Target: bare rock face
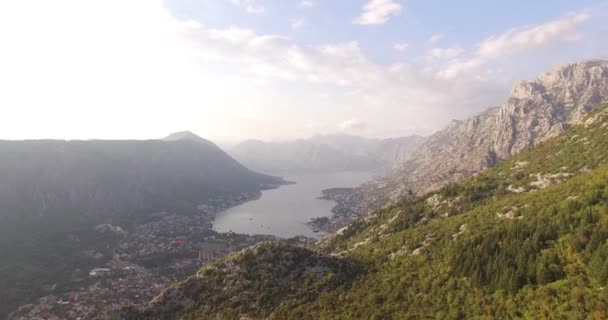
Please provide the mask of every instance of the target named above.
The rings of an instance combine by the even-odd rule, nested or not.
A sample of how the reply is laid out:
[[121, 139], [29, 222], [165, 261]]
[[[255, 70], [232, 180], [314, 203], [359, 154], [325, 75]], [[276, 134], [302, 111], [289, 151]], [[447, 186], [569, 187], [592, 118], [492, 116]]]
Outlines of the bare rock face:
[[555, 68], [532, 81], [521, 82], [514, 87], [508, 100], [500, 109], [496, 117], [496, 127], [494, 138], [494, 149], [500, 157], [506, 157], [549, 138], [559, 135], [569, 126], [580, 122], [585, 113], [588, 112], [608, 98], [608, 62], [602, 61], [588, 61]]
[[524, 149], [561, 134], [570, 126], [581, 122], [585, 114], [608, 99], [608, 61], [595, 60], [556, 67], [534, 80], [519, 82], [514, 86], [508, 99], [502, 106], [490, 109], [478, 115], [462, 121], [454, 121], [445, 128], [431, 136], [415, 150], [404, 164], [386, 177], [366, 184], [358, 191], [364, 193], [370, 208], [399, 199], [410, 192], [423, 193], [436, 189], [448, 183], [474, 174]]

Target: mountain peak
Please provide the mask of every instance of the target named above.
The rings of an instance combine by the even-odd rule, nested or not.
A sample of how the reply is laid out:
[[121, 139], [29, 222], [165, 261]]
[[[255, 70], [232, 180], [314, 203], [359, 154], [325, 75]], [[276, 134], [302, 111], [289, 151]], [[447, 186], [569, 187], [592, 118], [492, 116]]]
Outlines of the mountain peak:
[[561, 86], [570, 84], [585, 85], [589, 86], [592, 82], [606, 77], [606, 73], [608, 72], [608, 61], [604, 60], [589, 60], [581, 62], [556, 66], [548, 71], [541, 75], [538, 79], [545, 87]]
[[190, 131], [179, 131], [181, 132], [176, 132], [171, 134], [161, 140], [168, 141], [189, 141], [200, 142], [209, 143], [209, 141], [204, 139]]

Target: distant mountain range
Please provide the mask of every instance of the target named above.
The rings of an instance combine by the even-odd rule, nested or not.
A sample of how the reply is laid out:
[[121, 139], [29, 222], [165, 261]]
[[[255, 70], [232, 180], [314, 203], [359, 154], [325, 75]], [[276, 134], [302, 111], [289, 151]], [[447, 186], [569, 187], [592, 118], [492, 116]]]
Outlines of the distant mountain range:
[[258, 140], [248, 140], [233, 147], [229, 152], [233, 157], [245, 165], [255, 170], [268, 173], [301, 172], [325, 172], [348, 171], [378, 171], [392, 168], [397, 165], [403, 163], [408, 157], [411, 151], [425, 139], [419, 136], [414, 136], [392, 139], [371, 139], [343, 134], [331, 134], [329, 135], [317, 135], [307, 139], [300, 139], [291, 141], [271, 142], [265, 142]]

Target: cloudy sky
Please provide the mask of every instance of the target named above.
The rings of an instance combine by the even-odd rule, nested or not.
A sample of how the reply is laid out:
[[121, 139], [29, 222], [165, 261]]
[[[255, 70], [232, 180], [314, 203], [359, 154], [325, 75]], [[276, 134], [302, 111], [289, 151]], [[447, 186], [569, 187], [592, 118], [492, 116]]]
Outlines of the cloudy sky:
[[58, 138], [63, 139], [140, 139], [161, 137], [173, 131], [190, 130], [221, 143], [250, 137], [269, 140], [305, 137], [318, 133], [342, 132], [373, 137], [383, 137], [433, 133], [452, 119], [462, 119], [488, 107], [501, 104], [516, 79], [530, 79], [553, 65], [608, 56], [608, 1], [535, 1], [341, 0], [1, 0], [0, 5], [0, 139]]

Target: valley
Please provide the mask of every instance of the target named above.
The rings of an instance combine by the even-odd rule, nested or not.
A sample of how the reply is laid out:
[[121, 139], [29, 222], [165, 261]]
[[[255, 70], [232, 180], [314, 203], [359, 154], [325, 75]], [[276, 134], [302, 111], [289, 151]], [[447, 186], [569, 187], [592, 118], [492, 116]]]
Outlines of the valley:
[[0, 0], [0, 272], [0, 320], [608, 320], [608, 53], [608, 0], [562, 1], [447, 1], [369, 0], [347, 1], [307, 0], [278, 1], [260, 0]]
[[[582, 319], [591, 313], [596, 320], [608, 316], [605, 291], [597, 287], [606, 281], [606, 217], [608, 205], [607, 180], [608, 105], [604, 105], [562, 135], [523, 151], [476, 176], [446, 185], [437, 191], [410, 198], [375, 212], [305, 249], [296, 249], [287, 244], [265, 242], [205, 266], [192, 276], [145, 305], [125, 308], [114, 314], [121, 319], [192, 319], [228, 319], [245, 317], [255, 319], [374, 319], [380, 318], [415, 319], [431, 314], [450, 319], [473, 318], [505, 318], [528, 319], [562, 315], [567, 318]], [[303, 281], [304, 285], [294, 283], [292, 279]]]
[[[604, 319], [608, 315], [607, 302], [603, 286], [606, 282], [606, 209], [608, 204], [606, 190], [608, 107], [606, 87], [608, 71], [606, 62], [591, 61], [557, 68], [533, 81], [516, 86], [513, 94], [500, 109], [493, 109], [467, 120], [456, 122], [428, 139], [404, 163], [404, 167], [357, 188], [331, 188], [323, 191], [323, 198], [339, 202], [331, 217], [320, 217], [310, 222], [314, 228], [325, 228], [333, 233], [302, 249], [280, 241], [263, 242], [204, 266], [193, 275], [146, 304], [126, 307], [112, 314], [120, 319], [310, 319], [417, 319], [435, 315], [443, 319], [483, 318], [526, 319], [551, 317]], [[433, 172], [425, 179], [412, 174], [405, 180], [396, 180], [404, 170]], [[344, 227], [333, 231], [332, 223], [341, 217], [353, 221]], [[522, 93], [520, 87], [531, 88], [532, 92]]]
[[[6, 260], [1, 269], [2, 309], [10, 320], [51, 319], [172, 319], [246, 318], [260, 319], [375, 318], [390, 315], [417, 317], [436, 312], [452, 318], [481, 316], [493, 304], [501, 307], [491, 313], [514, 317], [527, 312], [536, 314], [552, 302], [515, 309], [503, 303], [502, 294], [520, 304], [524, 294], [543, 300], [547, 289], [561, 299], [566, 295], [555, 283], [584, 292], [589, 301], [570, 305], [562, 314], [608, 313], [600, 306], [605, 296], [592, 292], [595, 283], [605, 281], [604, 215], [605, 211], [606, 120], [608, 92], [608, 68], [605, 62], [591, 61], [552, 70], [535, 80], [517, 84], [504, 105], [451, 125], [427, 138], [412, 137], [382, 141], [342, 136], [320, 136], [304, 141], [263, 146], [291, 156], [291, 150], [309, 151], [312, 156], [297, 163], [297, 170], [264, 174], [251, 171], [210, 142], [189, 132], [180, 132], [158, 141], [0, 141], [0, 196], [3, 213], [0, 252]], [[433, 298], [422, 298], [409, 289], [390, 289], [381, 284], [393, 282], [398, 277], [421, 292], [432, 292]], [[401, 296], [418, 303], [413, 310], [398, 302]], [[464, 300], [465, 308], [446, 300], [446, 294]], [[360, 159], [399, 159], [372, 165]], [[254, 155], [266, 153], [258, 146], [246, 150]], [[347, 302], [330, 308], [339, 295]], [[474, 292], [474, 303], [467, 301], [465, 292]], [[559, 219], [547, 224], [542, 221], [555, 214]], [[235, 303], [223, 303], [229, 292]], [[497, 237], [508, 242], [491, 242]], [[560, 199], [554, 206], [549, 199]]]
[[[258, 190], [237, 192], [216, 196], [204, 196], [200, 198], [182, 193], [183, 205], [159, 203], [157, 209], [135, 210], [115, 204], [119, 214], [104, 218], [100, 215], [90, 216], [68, 230], [64, 224], [62, 233], [47, 244], [53, 225], [39, 231], [40, 241], [27, 241], [16, 247], [5, 246], [1, 248], [7, 263], [2, 271], [6, 279], [14, 277], [17, 269], [26, 266], [22, 283], [0, 283], [5, 290], [6, 302], [4, 312], [10, 312], [10, 320], [43, 319], [93, 319], [124, 306], [145, 303], [161, 293], [173, 283], [182, 281], [205, 264], [260, 242], [282, 240], [297, 246], [305, 246], [326, 233], [316, 232], [306, 224], [312, 218], [331, 215], [336, 202], [320, 199], [323, 189], [335, 186], [355, 187], [373, 176], [368, 172], [345, 172], [341, 173], [282, 173], [287, 179], [262, 177]], [[174, 134], [166, 139], [168, 146], [179, 144], [189, 148], [199, 148], [201, 142], [199, 137], [187, 132]], [[54, 263], [51, 267], [41, 266], [37, 260], [21, 257], [20, 253], [41, 249], [48, 250], [56, 255], [43, 258]], [[6, 239], [19, 239], [20, 235], [5, 229], [2, 236]], [[62, 220], [51, 211], [49, 218]], [[71, 209], [66, 212], [79, 216], [77, 211]], [[95, 207], [96, 211], [103, 212], [105, 208]], [[56, 201], [59, 206], [65, 206], [65, 202]], [[36, 283], [28, 282], [39, 277]], [[119, 213], [133, 211], [123, 216]], [[9, 222], [9, 215], [2, 218]], [[344, 220], [341, 225], [351, 222]]]
[[[47, 285], [32, 303], [22, 305], [10, 315], [11, 320], [41, 319], [91, 319], [125, 306], [145, 303], [160, 294], [172, 283], [183, 280], [206, 264], [263, 241], [285, 241], [297, 246], [306, 246], [327, 233], [314, 231], [307, 223], [310, 219], [325, 215], [329, 217], [336, 202], [319, 199], [322, 189], [330, 186], [339, 185], [354, 187], [369, 179], [373, 174], [366, 172], [347, 172], [330, 174], [286, 174], [287, 180], [294, 182], [260, 193], [244, 193], [235, 197], [211, 199], [204, 204], [199, 204], [197, 214], [189, 215], [161, 212], [149, 216], [148, 221], [129, 228], [108, 224], [99, 224], [92, 229], [101, 238], [102, 244], [75, 245], [80, 267], [70, 271], [70, 276], [61, 281]], [[352, 219], [334, 221], [333, 225], [345, 226]], [[74, 234], [70, 239], [75, 243], [81, 243], [80, 235]], [[303, 208], [299, 212], [293, 208]]]

